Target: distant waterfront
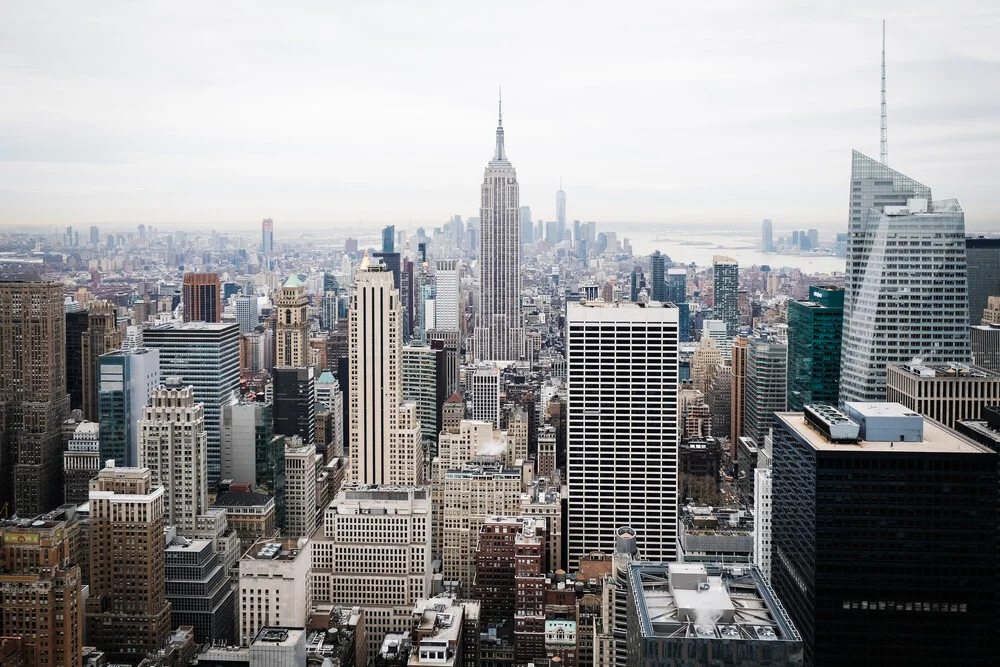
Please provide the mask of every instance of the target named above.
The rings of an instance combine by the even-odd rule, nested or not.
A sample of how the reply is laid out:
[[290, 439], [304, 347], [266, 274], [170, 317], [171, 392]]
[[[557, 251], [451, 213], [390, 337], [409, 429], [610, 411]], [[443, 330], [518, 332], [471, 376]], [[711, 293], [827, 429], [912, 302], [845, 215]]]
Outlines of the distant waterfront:
[[665, 228], [660, 231], [638, 230], [631, 233], [619, 233], [619, 241], [624, 237], [629, 239], [635, 256], [648, 255], [657, 250], [669, 255], [672, 261], [680, 263], [694, 263], [700, 266], [710, 265], [715, 254], [727, 255], [737, 260], [741, 267], [769, 265], [774, 269], [785, 267], [797, 268], [808, 274], [818, 274], [843, 273], [845, 269], [845, 259], [840, 257], [808, 254], [767, 254], [760, 252], [760, 237], [736, 231], [708, 233], [700, 232], [686, 232]]

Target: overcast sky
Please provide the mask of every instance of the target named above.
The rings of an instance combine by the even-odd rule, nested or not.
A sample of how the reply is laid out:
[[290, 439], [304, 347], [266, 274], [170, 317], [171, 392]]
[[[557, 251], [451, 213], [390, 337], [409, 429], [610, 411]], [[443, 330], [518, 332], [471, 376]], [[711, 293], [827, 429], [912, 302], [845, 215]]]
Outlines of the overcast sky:
[[880, 20], [888, 18], [889, 165], [931, 186], [936, 198], [959, 197], [970, 229], [1000, 229], [1000, 8], [996, 2], [921, 0], [864, 3], [780, 1], [690, 3], [574, 2], [274, 2], [232, 1], [94, 2], [33, 0], [0, 3], [0, 224], [138, 224], [254, 228], [264, 216], [286, 226], [440, 223], [454, 214], [477, 215], [480, 182], [494, 145], [497, 87], [503, 87], [506, 146], [534, 218], [552, 218], [560, 176], [567, 192], [569, 219], [751, 226], [770, 216], [777, 227], [846, 225], [851, 148], [878, 158]]

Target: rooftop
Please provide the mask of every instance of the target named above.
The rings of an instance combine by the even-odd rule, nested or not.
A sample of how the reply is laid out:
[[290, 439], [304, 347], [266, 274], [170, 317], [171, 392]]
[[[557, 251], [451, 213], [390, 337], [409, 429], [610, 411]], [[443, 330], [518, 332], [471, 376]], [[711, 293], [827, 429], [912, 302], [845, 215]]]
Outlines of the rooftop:
[[294, 561], [302, 550], [298, 539], [270, 539], [264, 538], [254, 543], [243, 556], [241, 560], [262, 560], [285, 561]]
[[887, 364], [887, 373], [893, 370], [913, 377], [928, 378], [942, 378], [961, 379], [974, 378], [991, 379], [1000, 381], [1000, 375], [987, 369], [967, 364], [924, 364], [919, 359], [906, 364]]
[[292, 288], [304, 287], [304, 284], [297, 274], [292, 274], [288, 278], [283, 285], [283, 287]]
[[270, 496], [252, 491], [241, 492], [229, 491], [219, 493], [214, 504], [215, 507], [240, 507], [263, 506], [274, 501]]
[[714, 640], [801, 641], [797, 631], [758, 569], [754, 566], [726, 567], [716, 564], [706, 565], [698, 563], [636, 563], [629, 566], [630, 587], [634, 594], [642, 636]]
[[263, 627], [258, 633], [256, 637], [253, 641], [252, 646], [264, 645], [262, 644], [285, 647], [295, 647], [307, 631], [303, 628], [277, 627]]
[[[988, 449], [932, 420], [924, 419], [922, 441], [873, 442], [862, 440], [855, 442], [833, 442], [809, 425], [802, 412], [776, 412], [775, 417], [817, 451], [849, 451], [922, 453], [967, 453], [972, 454], [989, 453]], [[868, 413], [883, 416], [895, 416], [904, 417], [914, 413], [910, 410], [898, 404], [878, 403], [860, 404]]]

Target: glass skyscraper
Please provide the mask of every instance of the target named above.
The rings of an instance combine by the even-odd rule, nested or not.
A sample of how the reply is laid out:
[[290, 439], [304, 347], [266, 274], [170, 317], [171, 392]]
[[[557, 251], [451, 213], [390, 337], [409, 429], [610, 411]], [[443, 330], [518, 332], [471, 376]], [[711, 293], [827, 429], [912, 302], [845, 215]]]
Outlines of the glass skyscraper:
[[839, 389], [844, 293], [842, 288], [835, 286], [811, 286], [807, 301], [790, 301], [788, 307], [788, 347], [787, 410], [800, 411], [804, 405], [815, 403], [837, 404]]
[[852, 353], [842, 356], [840, 402], [882, 400], [885, 395], [885, 364], [905, 362], [915, 358], [938, 363], [970, 361], [964, 214], [957, 200], [931, 201], [931, 189], [855, 151], [853, 156], [843, 344]]
[[663, 302], [667, 302], [667, 286], [665, 280], [665, 257], [661, 252], [657, 250], [650, 257], [650, 269], [651, 292], [650, 296], [653, 301]]
[[714, 304], [713, 309], [715, 319], [722, 320], [725, 324], [727, 336], [731, 338], [739, 332], [739, 315], [738, 292], [739, 282], [737, 261], [729, 257], [718, 255], [713, 258], [714, 278]]

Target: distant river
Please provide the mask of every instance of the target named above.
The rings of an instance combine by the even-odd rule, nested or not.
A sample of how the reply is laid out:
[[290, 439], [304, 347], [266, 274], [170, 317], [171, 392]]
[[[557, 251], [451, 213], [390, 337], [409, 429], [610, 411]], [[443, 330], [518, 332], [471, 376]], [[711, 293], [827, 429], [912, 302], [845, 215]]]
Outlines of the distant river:
[[808, 253], [800, 254], [767, 254], [760, 252], [760, 236], [751, 236], [743, 232], [690, 233], [668, 228], [658, 232], [639, 230], [629, 233], [619, 232], [619, 242], [624, 237], [629, 238], [635, 256], [649, 255], [657, 250], [669, 255], [672, 261], [680, 263], [694, 263], [700, 266], [712, 265], [714, 255], [726, 255], [735, 259], [741, 267], [768, 264], [774, 269], [784, 267], [797, 268], [807, 274], [819, 274], [844, 273], [846, 259], [833, 256], [814, 256]]

